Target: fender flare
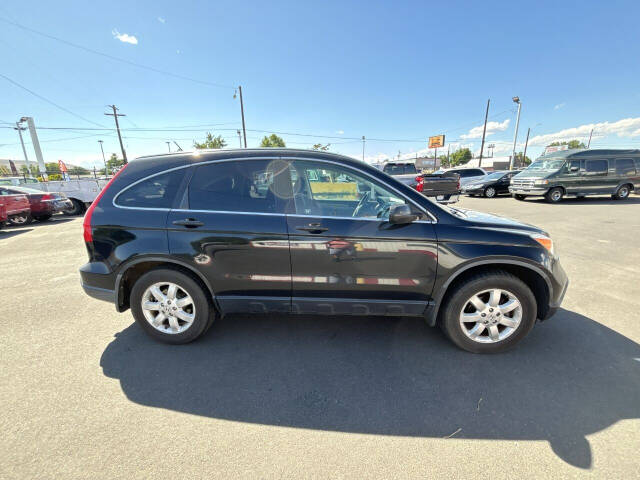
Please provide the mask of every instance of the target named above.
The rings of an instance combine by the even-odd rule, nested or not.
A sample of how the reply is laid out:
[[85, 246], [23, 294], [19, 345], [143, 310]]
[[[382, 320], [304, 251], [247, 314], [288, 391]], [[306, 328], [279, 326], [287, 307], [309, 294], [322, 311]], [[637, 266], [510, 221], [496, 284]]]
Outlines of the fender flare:
[[148, 262], [159, 262], [177, 265], [188, 270], [203, 282], [210, 294], [216, 308], [219, 310], [213, 289], [207, 278], [200, 272], [187, 263], [169, 256], [157, 255], [147, 255], [145, 256], [140, 256], [127, 261], [120, 267], [115, 281], [116, 303], [116, 308], [118, 311], [122, 311], [122, 281], [125, 274], [133, 267], [138, 264]]
[[462, 274], [472, 268], [489, 265], [499, 267], [502, 265], [513, 265], [526, 268], [542, 277], [549, 291], [549, 297], [553, 299], [553, 287], [547, 273], [536, 265], [527, 262], [519, 259], [505, 258], [495, 258], [493, 259], [487, 259], [472, 261], [459, 267], [445, 282], [437, 291], [425, 312], [426, 319], [429, 326], [435, 326], [437, 318], [441, 305], [443, 299], [450, 285]]

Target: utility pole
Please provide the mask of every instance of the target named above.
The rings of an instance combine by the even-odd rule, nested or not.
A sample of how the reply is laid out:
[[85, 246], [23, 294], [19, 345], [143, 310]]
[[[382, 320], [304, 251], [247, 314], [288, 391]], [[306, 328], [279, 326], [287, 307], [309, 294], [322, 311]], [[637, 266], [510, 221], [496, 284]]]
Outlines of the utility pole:
[[484, 123], [483, 133], [480, 152], [479, 161], [478, 167], [481, 167], [482, 160], [485, 141], [486, 129], [487, 125], [488, 115], [490, 103], [490, 99], [488, 99], [487, 104]]
[[241, 112], [242, 122], [242, 126], [244, 141], [244, 147], [246, 150], [247, 146], [246, 132], [245, 121], [243, 102], [242, 87], [238, 85], [238, 89], [240, 100]]
[[105, 168], [105, 178], [108, 174], [108, 169], [106, 160], [103, 147], [103, 140], [98, 140], [98, 142], [100, 145], [101, 150], [103, 159], [103, 161]]
[[363, 148], [362, 151], [362, 161], [365, 162], [365, 137], [363, 134], [362, 139]]
[[526, 161], [526, 155], [528, 143], [528, 141], [530, 133], [530, 126], [527, 131], [526, 139], [525, 143], [523, 156], [522, 161], [522, 166], [524, 166]]
[[450, 164], [450, 145], [448, 146], [447, 161], [447, 165], [449, 168]]
[[115, 120], [116, 129], [118, 134], [119, 140], [123, 157], [124, 163], [127, 164], [128, 162], [125, 150], [123, 145], [118, 119], [119, 116], [126, 116], [125, 114], [121, 114], [117, 113], [118, 108], [114, 105], [109, 105], [107, 106], [113, 109], [113, 113], [105, 113], [106, 116], [113, 116]]
[[171, 142], [169, 141], [164, 142], [167, 144], [169, 153], [171, 153], [171, 149], [170, 146]]
[[27, 168], [28, 175], [31, 175], [31, 171], [30, 164], [27, 154], [23, 139], [22, 132], [22, 131], [27, 130], [27, 128], [21, 126], [21, 122], [16, 122], [16, 126], [14, 129], [18, 131], [21, 144], [24, 156], [26, 168]]
[[513, 102], [518, 103], [517, 118], [515, 128], [513, 147], [512, 154], [510, 161], [509, 170], [513, 170], [514, 162], [515, 161], [516, 145], [518, 130], [520, 117], [521, 107], [521, 103], [519, 98], [520, 97], [516, 96], [512, 98]]
[[237, 132], [237, 136], [238, 134], [240, 148], [242, 148], [242, 141], [241, 132], [238, 128]]
[[36, 156], [40, 173], [44, 180], [48, 180], [48, 176], [46, 172], [46, 168], [42, 154], [41, 148], [39, 142], [34, 121], [32, 117], [21, 117], [20, 122], [26, 121], [30, 134], [32, 143]]
[[587, 149], [591, 148], [590, 147], [590, 143], [592, 138], [593, 130], [594, 129], [591, 129], [588, 142]]

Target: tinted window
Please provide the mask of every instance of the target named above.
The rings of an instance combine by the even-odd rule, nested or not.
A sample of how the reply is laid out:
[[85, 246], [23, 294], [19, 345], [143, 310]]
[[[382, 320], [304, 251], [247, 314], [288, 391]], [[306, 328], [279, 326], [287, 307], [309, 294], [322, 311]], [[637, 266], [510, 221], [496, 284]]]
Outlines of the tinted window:
[[398, 194], [365, 175], [346, 168], [321, 162], [303, 161], [298, 161], [293, 164], [293, 202], [296, 213], [303, 215], [314, 215], [328, 217], [378, 218], [387, 220], [390, 207], [394, 205], [406, 203]]
[[412, 174], [417, 173], [417, 168], [416, 170], [415, 164], [389, 164], [384, 166], [383, 171], [388, 174], [391, 175]]
[[473, 172], [471, 176], [483, 176], [484, 174], [484, 172], [482, 170], [474, 169], [469, 171]]
[[190, 183], [188, 193], [190, 209], [199, 210], [249, 212], [268, 213], [283, 213], [284, 199], [291, 198], [291, 178], [288, 163], [280, 160], [247, 160], [215, 163], [204, 165], [197, 167]]
[[129, 207], [156, 208], [171, 208], [181, 182], [186, 172], [186, 169], [180, 169], [175, 171], [155, 176], [136, 184], [120, 193], [117, 197], [115, 203], [120, 206]]
[[616, 159], [615, 164], [616, 169], [616, 173], [622, 175], [633, 175], [636, 173], [636, 169], [634, 163], [632, 159]]
[[607, 173], [608, 167], [608, 160], [586, 160], [585, 165], [585, 171], [593, 173], [600, 173], [604, 174]]

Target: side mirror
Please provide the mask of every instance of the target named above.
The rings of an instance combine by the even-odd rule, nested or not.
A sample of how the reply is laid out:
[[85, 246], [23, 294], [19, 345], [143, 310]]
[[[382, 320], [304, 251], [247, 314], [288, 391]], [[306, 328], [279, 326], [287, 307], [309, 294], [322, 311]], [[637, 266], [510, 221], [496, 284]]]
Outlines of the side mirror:
[[403, 204], [393, 206], [390, 210], [389, 217], [389, 222], [392, 224], [407, 224], [412, 222], [418, 219], [418, 215], [412, 212], [409, 205]]
[[570, 172], [578, 172], [580, 168], [576, 166], [572, 166], [571, 168], [570, 166]]

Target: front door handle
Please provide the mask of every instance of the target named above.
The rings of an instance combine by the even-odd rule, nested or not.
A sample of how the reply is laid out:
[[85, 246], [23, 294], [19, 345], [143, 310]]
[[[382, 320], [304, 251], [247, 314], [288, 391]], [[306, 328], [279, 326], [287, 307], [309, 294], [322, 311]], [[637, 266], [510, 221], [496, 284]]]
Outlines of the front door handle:
[[311, 223], [307, 225], [309, 226], [302, 226], [296, 227], [296, 230], [306, 231], [313, 234], [318, 234], [326, 231], [330, 229], [326, 227], [322, 227], [320, 223]]
[[184, 226], [188, 228], [196, 228], [204, 225], [204, 223], [195, 219], [191, 218], [186, 219], [173, 221], [172, 224], [180, 226]]

